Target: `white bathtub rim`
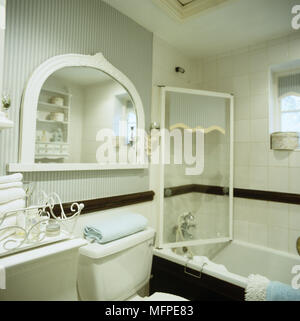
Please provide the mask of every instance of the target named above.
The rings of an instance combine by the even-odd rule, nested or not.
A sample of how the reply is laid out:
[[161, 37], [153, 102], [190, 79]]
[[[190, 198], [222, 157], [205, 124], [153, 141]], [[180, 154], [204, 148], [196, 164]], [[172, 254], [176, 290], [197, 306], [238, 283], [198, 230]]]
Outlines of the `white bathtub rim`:
[[[202, 272], [209, 275], [231, 283], [241, 287], [246, 288], [248, 282], [248, 278], [235, 273], [222, 271], [215, 271], [212, 267], [208, 266], [204, 266]], [[154, 254], [158, 256], [173, 262], [184, 266], [187, 264], [188, 267], [193, 269], [199, 271], [199, 265], [191, 260], [189, 260], [183, 256], [175, 253], [170, 249], [154, 249]], [[300, 256], [282, 251], [259, 245], [238, 240], [233, 240], [230, 244], [234, 244], [246, 247], [252, 249], [270, 253], [285, 258], [296, 260], [298, 260], [300, 265]]]
[[281, 256], [286, 258], [298, 260], [299, 260], [300, 263], [300, 256], [295, 254], [286, 252], [284, 251], [278, 250], [268, 247], [251, 243], [243, 241], [238, 240], [234, 240], [229, 244], [235, 244], [258, 250]]
[[[247, 283], [247, 278], [227, 271], [215, 271], [210, 265], [205, 265], [202, 271], [204, 273], [211, 276], [222, 280], [238, 286], [246, 289]], [[176, 254], [169, 249], [154, 249], [154, 253], [155, 255], [168, 260], [175, 263], [185, 266], [186, 265], [193, 270], [200, 271], [200, 265], [190, 260], [181, 255]]]

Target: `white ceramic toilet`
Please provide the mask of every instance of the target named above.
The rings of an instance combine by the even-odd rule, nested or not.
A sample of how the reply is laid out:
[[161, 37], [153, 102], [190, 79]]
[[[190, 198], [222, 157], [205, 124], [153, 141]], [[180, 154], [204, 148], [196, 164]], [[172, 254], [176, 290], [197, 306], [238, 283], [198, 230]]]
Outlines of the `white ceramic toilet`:
[[186, 299], [173, 295], [165, 293], [154, 293], [152, 296], [143, 298], [136, 293], [149, 282], [151, 271], [155, 231], [150, 228], [146, 230], [112, 242], [104, 245], [93, 243], [79, 248], [78, 285], [79, 298], [82, 300], [99, 301], [121, 301], [126, 300], [139, 301], [143, 300], [148, 301], [186, 301]]

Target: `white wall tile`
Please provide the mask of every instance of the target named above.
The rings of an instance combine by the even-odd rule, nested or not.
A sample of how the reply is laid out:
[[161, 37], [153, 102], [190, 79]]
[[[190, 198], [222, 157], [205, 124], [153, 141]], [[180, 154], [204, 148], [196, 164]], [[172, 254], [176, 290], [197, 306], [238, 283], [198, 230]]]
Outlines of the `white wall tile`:
[[250, 141], [253, 142], [267, 142], [269, 137], [268, 128], [268, 119], [256, 119], [250, 121]]
[[288, 167], [289, 157], [289, 152], [285, 151], [283, 151], [269, 150], [269, 166], [273, 166], [273, 167], [277, 166], [282, 167]]
[[268, 73], [266, 72], [258, 72], [256, 73], [250, 74], [250, 91], [251, 95], [257, 95], [264, 94], [268, 94]]
[[250, 97], [248, 96], [239, 96], [235, 97], [235, 110], [234, 108], [235, 115], [235, 119], [236, 121], [241, 120], [249, 120], [250, 118]]
[[289, 168], [289, 192], [293, 193], [297, 193], [300, 194], [300, 168]]
[[204, 63], [203, 66], [203, 70], [205, 77], [205, 81], [209, 81], [212, 80], [216, 81], [217, 77], [217, 65], [216, 61], [209, 61], [211, 62]]
[[295, 229], [300, 230], [300, 205], [296, 205], [290, 204], [289, 207], [289, 228], [291, 229]]
[[265, 246], [267, 246], [268, 240], [268, 229], [267, 225], [263, 224], [261, 224], [249, 223], [249, 242], [260, 245]]
[[256, 167], [252, 166], [250, 167], [249, 180], [250, 188], [253, 189], [266, 190], [268, 187], [268, 167]]
[[226, 57], [219, 58], [217, 62], [217, 66], [218, 70], [217, 74], [218, 78], [231, 77], [232, 77], [233, 73], [233, 57], [231, 56], [224, 56]]
[[244, 75], [242, 76], [237, 76], [233, 78], [233, 88], [234, 94], [236, 97], [245, 96], [249, 96], [250, 92], [250, 83], [248, 75]]
[[268, 170], [269, 170], [268, 179], [268, 188], [270, 191], [285, 192], [285, 193], [289, 192], [289, 172], [288, 168], [282, 167], [269, 167]]
[[235, 148], [234, 146], [235, 159], [234, 157], [236, 167], [237, 166], [248, 166], [249, 164], [250, 151], [249, 147], [249, 143], [243, 142], [238, 142], [234, 144]]
[[217, 90], [221, 92], [230, 93], [232, 93], [233, 89], [233, 79], [232, 77], [229, 77], [225, 78], [218, 78], [217, 81]]
[[255, 95], [251, 96], [251, 119], [264, 119], [268, 118], [269, 113], [269, 109], [268, 98], [266, 94], [263, 94], [259, 95]]
[[289, 205], [284, 203], [269, 202], [268, 207], [268, 225], [271, 226], [275, 227], [288, 228], [289, 226]]
[[[300, 59], [300, 34], [296, 33], [292, 36], [287, 36], [271, 40], [267, 42], [232, 52], [231, 60], [229, 53], [216, 59], [210, 59], [211, 66], [207, 66], [208, 79], [213, 79], [217, 63], [217, 76], [224, 79], [218, 79], [218, 88], [226, 88], [233, 90], [235, 97], [235, 143], [234, 186], [238, 188], [244, 188], [300, 193], [300, 152], [276, 151], [270, 150], [269, 121], [269, 66], [293, 59]], [[296, 238], [300, 236], [300, 206], [235, 198], [234, 203], [234, 237], [247, 241], [294, 253]]]
[[259, 143], [261, 142], [253, 143], [252, 142], [248, 144], [248, 147], [250, 151], [250, 158], [249, 160], [250, 166], [268, 166], [268, 145], [265, 143]]
[[234, 186], [238, 188], [249, 188], [250, 184], [249, 177], [250, 177], [249, 170], [249, 166], [235, 166], [234, 171]]
[[247, 75], [249, 72], [249, 56], [248, 52], [244, 52], [233, 56], [233, 74], [234, 76], [238, 76]]
[[249, 239], [249, 226], [248, 222], [243, 221], [239, 221], [237, 220], [235, 221], [234, 222], [234, 239], [247, 242]]
[[289, 58], [289, 45], [287, 40], [283, 41], [281, 41], [281, 43], [274, 45], [269, 46], [268, 49], [268, 63], [272, 65], [272, 64], [276, 64], [284, 62], [288, 60]]
[[261, 48], [263, 49], [256, 50], [249, 53], [250, 65], [250, 72], [254, 72], [253, 73], [257, 72], [266, 71], [268, 64], [268, 60], [267, 49], [265, 48]]
[[271, 225], [268, 229], [268, 245], [269, 247], [280, 251], [284, 251], [288, 252], [289, 248], [289, 233], [288, 229], [281, 228], [272, 226]]
[[291, 60], [295, 59], [299, 59], [300, 45], [300, 38], [298, 33], [291, 36], [290, 35], [289, 42], [289, 59]]
[[261, 224], [265, 225], [268, 224], [268, 202], [264, 201], [256, 200], [247, 200], [247, 204], [249, 209], [248, 216], [248, 222], [251, 223]]
[[235, 141], [238, 142], [249, 142], [250, 138], [250, 132], [249, 121], [245, 120], [235, 121]]
[[252, 209], [251, 211], [251, 206], [248, 205], [250, 205], [249, 200], [241, 198], [235, 198], [234, 201], [234, 219], [238, 221], [247, 221], [248, 223], [249, 215], [251, 215]]
[[[288, 163], [289, 167], [300, 167], [300, 151], [291, 151], [293, 152], [289, 152], [289, 159]], [[300, 182], [299, 183], [300, 185]]]

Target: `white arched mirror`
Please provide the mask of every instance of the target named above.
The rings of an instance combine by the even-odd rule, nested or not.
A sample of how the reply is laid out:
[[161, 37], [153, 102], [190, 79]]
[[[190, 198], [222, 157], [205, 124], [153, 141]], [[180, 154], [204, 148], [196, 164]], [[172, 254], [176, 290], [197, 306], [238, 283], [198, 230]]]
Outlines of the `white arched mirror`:
[[23, 96], [20, 129], [19, 164], [9, 164], [9, 171], [37, 171], [118, 169], [135, 168], [147, 168], [147, 163], [145, 155], [141, 156], [138, 150], [138, 132], [144, 132], [145, 124], [143, 105], [140, 97], [133, 83], [121, 72], [107, 61], [99, 52], [94, 56], [72, 54], [56, 56], [48, 60], [38, 67], [29, 80]]

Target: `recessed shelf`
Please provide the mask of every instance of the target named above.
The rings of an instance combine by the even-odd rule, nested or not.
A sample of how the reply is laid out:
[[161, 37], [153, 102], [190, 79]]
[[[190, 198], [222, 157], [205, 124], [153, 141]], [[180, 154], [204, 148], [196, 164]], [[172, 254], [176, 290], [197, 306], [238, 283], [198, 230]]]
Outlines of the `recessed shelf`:
[[46, 92], [53, 94], [67, 96], [69, 97], [72, 96], [70, 93], [60, 91], [54, 90], [43, 88], [40, 90]]
[[65, 142], [54, 142], [46, 141], [48, 142], [42, 141], [36, 141], [36, 144], [43, 144], [47, 145], [49, 144], [54, 145], [52, 144], [59, 145], [69, 145], [69, 143]]
[[49, 124], [60, 124], [58, 123], [62, 124], [67, 125], [70, 123], [63, 121], [49, 120], [45, 120], [37, 119], [37, 121], [42, 123]]
[[35, 157], [35, 159], [57, 159], [66, 158], [70, 156], [69, 154], [36, 154]]
[[50, 103], [39, 101], [39, 106], [43, 108], [43, 109], [52, 110], [57, 109], [59, 110], [64, 109], [68, 110], [70, 108], [67, 106], [62, 106]]

